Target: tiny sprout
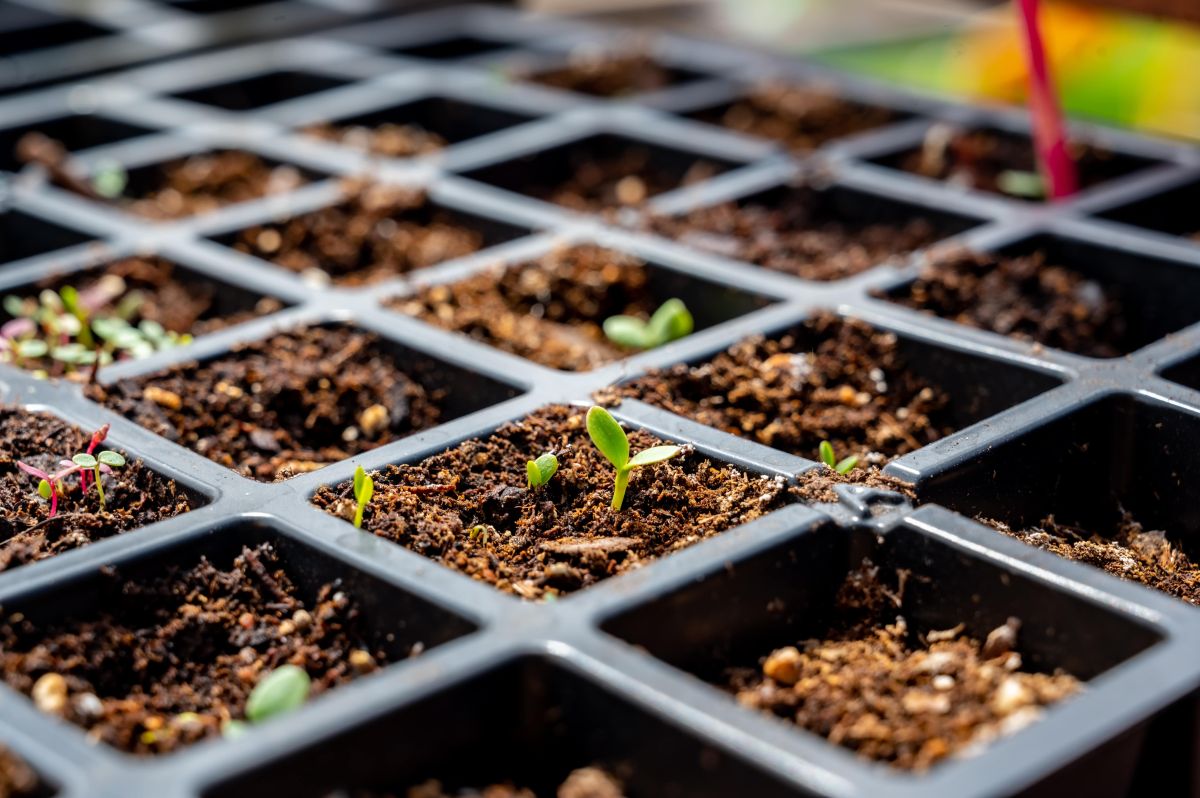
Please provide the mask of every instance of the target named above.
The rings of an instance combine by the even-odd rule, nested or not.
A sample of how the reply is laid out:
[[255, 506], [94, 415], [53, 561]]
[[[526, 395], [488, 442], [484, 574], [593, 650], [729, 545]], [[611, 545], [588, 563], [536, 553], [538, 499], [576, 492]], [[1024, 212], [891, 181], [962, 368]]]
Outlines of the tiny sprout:
[[616, 479], [611, 505], [613, 510], [621, 510], [630, 474], [633, 469], [663, 462], [681, 453], [681, 447], [674, 445], [662, 445], [646, 449], [630, 458], [628, 438], [620, 425], [606, 409], [594, 405], [586, 414], [586, 427], [591, 440], [604, 456], [616, 468]]
[[365, 508], [373, 496], [374, 488], [373, 480], [362, 467], [358, 466], [355, 471], [353, 479], [353, 491], [357, 504], [353, 523], [355, 527], [361, 528]]
[[122, 195], [128, 185], [128, 175], [121, 163], [111, 160], [106, 160], [96, 165], [92, 181], [92, 189], [100, 196], [107, 199], [116, 199]]
[[998, 175], [996, 181], [997, 188], [1002, 192], [1011, 196], [1029, 199], [1043, 199], [1047, 195], [1045, 181], [1040, 173], [1016, 170], [1005, 170]]
[[821, 442], [819, 449], [819, 455], [821, 462], [839, 474], [845, 474], [857, 466], [859, 459], [857, 455], [852, 455], [841, 460], [837, 460], [832, 444], [827, 440]]
[[546, 485], [557, 471], [559, 466], [556, 454], [548, 453], [542, 455], [535, 460], [527, 460], [527, 480], [529, 490]]
[[285, 664], [266, 674], [250, 693], [245, 706], [245, 721], [232, 720], [225, 723], [222, 731], [224, 736], [232, 739], [244, 735], [252, 724], [257, 724], [299, 708], [308, 699], [311, 688], [311, 679], [305, 670], [295, 665]]
[[[124, 466], [126, 462], [123, 456], [116, 452], [107, 450], [95, 455], [88, 453], [80, 453], [73, 456], [71, 462], [80, 469], [93, 471], [101, 510], [105, 509], [106, 502], [101, 475], [101, 471], [110, 471], [114, 468]], [[39, 483], [39, 493], [41, 488]]]
[[604, 333], [612, 341], [620, 346], [635, 349], [652, 349], [688, 335], [694, 330], [694, 319], [685, 305], [680, 299], [672, 298], [663, 303], [654, 313], [647, 323], [629, 315], [618, 315], [606, 319], [603, 324]]

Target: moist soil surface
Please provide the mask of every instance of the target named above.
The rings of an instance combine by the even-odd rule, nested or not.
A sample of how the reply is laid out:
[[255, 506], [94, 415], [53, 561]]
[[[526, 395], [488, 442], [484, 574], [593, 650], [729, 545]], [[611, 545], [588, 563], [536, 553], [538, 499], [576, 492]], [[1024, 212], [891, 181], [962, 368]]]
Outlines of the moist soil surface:
[[385, 123], [371, 126], [347, 124], [322, 123], [303, 128], [303, 134], [382, 157], [393, 158], [411, 157], [433, 153], [445, 148], [449, 143], [445, 138], [417, 124]]
[[846, 278], [929, 245], [941, 237], [927, 219], [915, 218], [903, 223], [853, 223], [824, 206], [820, 191], [804, 188], [789, 191], [779, 202], [742, 204], [729, 202], [695, 210], [680, 216], [651, 218], [647, 224], [653, 231], [687, 245], [725, 257], [744, 261], [809, 280], [828, 281]]
[[648, 319], [666, 297], [659, 298], [651, 294], [645, 263], [635, 257], [589, 245], [554, 250], [535, 261], [478, 273], [457, 283], [424, 287], [413, 297], [394, 300], [389, 306], [442, 328], [465, 334], [476, 340], [547, 366], [567, 371], [585, 371], [625, 357], [637, 350], [624, 349], [606, 339], [602, 327], [606, 318], [622, 314]]
[[245, 548], [229, 567], [203, 559], [187, 568], [168, 566], [158, 576], [126, 580], [111, 572], [92, 606], [104, 609], [69, 619], [41, 622], [12, 611], [0, 617], [0, 672], [8, 685], [32, 697], [39, 709], [86, 728], [89, 738], [135, 754], [162, 754], [219, 734], [225, 721], [243, 719], [246, 699], [263, 676], [283, 664], [294, 664], [309, 672], [313, 696], [375, 670], [390, 658], [379, 642], [367, 637], [356, 598], [342, 591], [339, 583], [326, 584], [310, 597], [294, 584], [271, 543]]
[[265, 340], [237, 347], [227, 355], [204, 363], [186, 362], [151, 375], [107, 385], [89, 385], [86, 394], [154, 432], [247, 476], [264, 482], [284, 479], [366, 451], [441, 422], [443, 391], [425, 386], [399, 369], [385, 351], [379, 337], [344, 327], [314, 327], [275, 335]]
[[[787, 502], [784, 481], [747, 474], [689, 450], [670, 461], [634, 471], [621, 511], [610, 509], [615, 470], [589, 440], [584, 424], [585, 407], [550, 406], [485, 438], [471, 440], [415, 465], [389, 466], [374, 476], [374, 497], [366, 509], [362, 528], [500, 589], [528, 599], [546, 598], [579, 590], [768, 513]], [[350, 482], [318, 490], [313, 504], [348, 521], [356, 510]], [[547, 485], [530, 491], [526, 487], [526, 461], [549, 452], [556, 453], [560, 468]], [[665, 443], [643, 430], [629, 431], [631, 453]]]
[[481, 230], [466, 224], [451, 211], [434, 206], [421, 191], [355, 181], [344, 184], [349, 200], [281, 222], [251, 227], [238, 233], [233, 243], [236, 250], [263, 258], [316, 282], [353, 286], [391, 278], [475, 252], [486, 244]]
[[821, 440], [830, 440], [839, 459], [857, 454], [865, 465], [875, 465], [920, 448], [953, 431], [946, 410], [951, 398], [939, 387], [928, 383], [909, 370], [894, 334], [877, 330], [862, 322], [822, 312], [794, 330], [776, 338], [756, 336], [741, 341], [701, 365], [683, 364], [648, 374], [598, 394], [601, 401], [614, 402], [623, 397], [639, 399], [702, 423], [808, 459], [816, 459]]
[[31, 798], [36, 795], [41, 795], [38, 778], [31, 768], [4, 747], [0, 745], [0, 798]]
[[1041, 253], [1017, 257], [1009, 257], [964, 251], [938, 255], [923, 266], [917, 280], [887, 298], [894, 302], [966, 325], [1090, 357], [1107, 358], [1121, 356], [1137, 347], [1131, 339], [1120, 299], [1102, 285], [1065, 266], [1049, 264]]
[[1200, 606], [1200, 563], [1193, 560], [1180, 548], [1167, 539], [1162, 531], [1147, 530], [1130, 515], [1126, 513], [1109, 535], [1101, 535], [1091, 530], [1060, 523], [1051, 516], [1035, 526], [1017, 529], [993, 519], [976, 519], [1004, 534], [1028, 544], [1068, 559], [1089, 564], [1118, 577], [1154, 588], [1191, 604]]
[[644, 52], [613, 53], [609, 52], [581, 52], [573, 53], [567, 66], [533, 73], [516, 73], [514, 77], [559, 89], [606, 98], [621, 97], [664, 89], [690, 79], [689, 73], [667, 67]]
[[[823, 465], [803, 472], [796, 476], [796, 484], [789, 488], [789, 492], [800, 501], [807, 504], [818, 503], [831, 503], [840, 501], [834, 489], [838, 485], [848, 485], [897, 493], [916, 504], [916, 495], [911, 484], [885, 474], [875, 466], [853, 468], [845, 474], [839, 474], [833, 469]], [[882, 510], [890, 509], [891, 505], [881, 505]]]
[[991, 740], [1014, 732], [1037, 720], [1045, 707], [1076, 693], [1082, 686], [1076, 678], [1063, 672], [1037, 673], [1023, 670], [1019, 646], [1019, 621], [1014, 618], [991, 632], [983, 642], [963, 633], [962, 624], [952, 629], [920, 632], [910, 628], [902, 616], [903, 576], [886, 577], [867, 560], [862, 566], [848, 576], [837, 596], [837, 620], [824, 637], [798, 641], [772, 651], [754, 667], [735, 667], [726, 672], [724, 685], [742, 705], [780, 717], [869, 759], [907, 770], [923, 770], [950, 756], [972, 754]]
[[[1010, 196], [1000, 185], [1002, 174], [1010, 171], [1037, 173], [1037, 167], [1032, 141], [1027, 137], [990, 130], [963, 130], [945, 125], [934, 125], [926, 135], [923, 146], [899, 157], [897, 164], [903, 170], [957, 186]], [[1082, 190], [1110, 180], [1132, 171], [1129, 161], [1105, 149], [1081, 142], [1068, 142], [1068, 150], [1076, 164], [1079, 186]], [[1019, 198], [1041, 200], [1043, 196]]]
[[573, 770], [553, 793], [548, 792], [538, 793], [528, 788], [516, 786], [511, 782], [496, 783], [482, 788], [448, 788], [435, 779], [411, 787], [401, 792], [383, 792], [354, 790], [333, 792], [325, 798], [625, 798], [626, 792], [618, 779], [599, 767], [586, 767]]
[[151, 219], [167, 220], [211, 212], [228, 205], [291, 191], [307, 181], [295, 166], [271, 163], [252, 153], [235, 150], [223, 150], [189, 156], [158, 166], [144, 187], [136, 186], [137, 180], [133, 177], [132, 198], [117, 200], [132, 212]]
[[795, 152], [809, 152], [832, 140], [876, 128], [897, 120], [900, 116], [893, 110], [846, 99], [823, 87], [771, 84], [759, 87], [744, 98], [730, 104], [694, 115], [698, 119], [720, 125], [735, 131], [774, 140]]
[[[59, 461], [87, 450], [93, 435], [44, 413], [31, 413], [15, 408], [0, 408], [0, 572], [49, 557], [192, 510], [195, 502], [175, 482], [155, 475], [139, 461], [129, 460], [126, 465], [104, 476], [105, 510], [101, 511], [94, 485], [82, 496], [77, 474], [64, 480], [65, 493], [60, 496], [56, 516], [49, 517], [50, 504], [37, 494], [38, 479], [19, 470], [15, 462], [19, 460], [47, 472], [57, 471]], [[104, 442], [95, 451], [109, 448]]]

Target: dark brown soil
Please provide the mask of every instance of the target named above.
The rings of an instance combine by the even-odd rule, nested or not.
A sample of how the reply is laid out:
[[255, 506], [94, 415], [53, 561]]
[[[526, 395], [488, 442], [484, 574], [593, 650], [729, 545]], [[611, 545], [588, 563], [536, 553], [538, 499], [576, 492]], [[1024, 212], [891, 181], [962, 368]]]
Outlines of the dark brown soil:
[[397, 187], [349, 181], [345, 184], [349, 200], [284, 221], [252, 227], [240, 232], [232, 245], [238, 250], [265, 259], [304, 276], [341, 285], [360, 285], [388, 279], [477, 251], [484, 246], [483, 233], [459, 220], [454, 214], [431, 204], [423, 192]]
[[898, 769], [923, 770], [950, 756], [971, 754], [997, 737], [1011, 734], [1037, 720], [1045, 707], [1079, 692], [1081, 684], [1075, 677], [1060, 671], [1051, 674], [1023, 671], [1018, 642], [1019, 623], [1015, 618], [988, 634], [986, 642], [963, 635], [961, 626], [949, 630], [916, 632], [897, 613], [902, 609], [903, 575], [892, 576], [890, 583], [868, 560], [848, 576], [838, 595], [839, 620], [822, 639], [808, 639], [774, 650], [755, 667], [731, 668], [724, 684], [743, 705], [775, 715], [849, 749], [865, 759], [886, 763]]
[[620, 313], [648, 319], [660, 303], [651, 295], [644, 263], [637, 258], [595, 246], [585, 245], [551, 251], [537, 260], [502, 269], [481, 272], [456, 283], [422, 288], [415, 296], [392, 301], [389, 306], [440, 327], [460, 333], [549, 367], [570, 371], [587, 371], [631, 354], [608, 340], [601, 329], [605, 319]]
[[1162, 531], [1148, 531], [1127, 513], [1110, 535], [1102, 535], [1090, 530], [1059, 523], [1051, 515], [1036, 526], [1018, 530], [996, 520], [983, 518], [977, 519], [1008, 536], [1068, 559], [1086, 563], [1118, 577], [1154, 588], [1191, 604], [1200, 606], [1200, 565], [1170, 541]]
[[615, 98], [664, 89], [687, 79], [688, 74], [665, 66], [646, 53], [635, 51], [622, 53], [600, 52], [579, 52], [573, 53], [567, 66], [534, 73], [517, 73], [515, 77], [559, 89], [600, 97]]
[[665, 163], [649, 148], [631, 144], [614, 153], [601, 155], [582, 149], [573, 152], [567, 178], [551, 183], [544, 182], [536, 175], [530, 175], [520, 189], [525, 194], [581, 212], [598, 212], [626, 207], [637, 207], [658, 194], [707, 180], [720, 172], [722, 168], [711, 162], [697, 157], [682, 174]]
[[426, 388], [397, 367], [376, 336], [341, 327], [315, 327], [276, 335], [268, 339], [237, 347], [230, 354], [211, 361], [183, 363], [151, 375], [108, 385], [92, 385], [86, 390], [89, 396], [153, 431], [243, 475], [263, 481], [284, 479], [346, 458], [440, 423], [442, 392]]
[[790, 493], [803, 503], [830, 503], [839, 501], [837, 495], [834, 491], [835, 486], [841, 484], [853, 485], [899, 493], [911, 501], [916, 502], [916, 495], [911, 484], [885, 474], [875, 466], [857, 467], [844, 474], [840, 474], [826, 465], [808, 470], [796, 476], [796, 485], [789, 488]]
[[909, 370], [893, 334], [879, 331], [863, 323], [822, 312], [793, 332], [771, 339], [755, 336], [740, 342], [701, 365], [680, 365], [648, 374], [600, 394], [606, 402], [624, 397], [637, 398], [710, 426], [810, 459], [816, 459], [821, 440], [830, 440], [838, 459], [857, 454], [866, 466], [911, 452], [953, 431], [945, 412], [950, 397]]
[[379, 641], [368, 638], [357, 601], [335, 582], [322, 587], [315, 596], [307, 596], [294, 584], [271, 543], [245, 548], [229, 568], [203, 559], [187, 569], [169, 566], [157, 577], [126, 580], [113, 572], [93, 606], [105, 608], [62, 621], [38, 622], [18, 613], [0, 614], [0, 672], [10, 686], [32, 697], [38, 708], [86, 728], [91, 739], [136, 754], [162, 754], [219, 734], [224, 721], [243, 718], [246, 698], [263, 675], [288, 662], [305, 669], [312, 679], [314, 696], [376, 669], [390, 658]]
[[[87, 450], [93, 431], [85, 432], [48, 414], [0, 407], [0, 572], [49, 557], [192, 510], [194, 501], [173, 481], [155, 475], [139, 461], [132, 461], [104, 477], [106, 509], [101, 513], [94, 486], [84, 497], [81, 493], [77, 475], [64, 480], [65, 494], [60, 497], [56, 516], [49, 518], [49, 503], [37, 494], [38, 479], [17, 469], [17, 460], [51, 473], [60, 461]], [[110, 448], [103, 442], [96, 451]]]
[[39, 781], [35, 773], [22, 761], [4, 747], [0, 745], [0, 798], [31, 798], [35, 795], [40, 795]]
[[695, 210], [681, 216], [652, 218], [647, 224], [653, 231], [692, 247], [807, 279], [822, 281], [844, 279], [933, 243], [941, 236], [927, 219], [915, 218], [903, 223], [854, 224], [823, 206], [820, 192], [805, 187], [789, 191], [779, 202], [742, 204], [730, 202]]
[[449, 142], [441, 136], [417, 124], [384, 123], [373, 126], [322, 123], [302, 129], [304, 134], [354, 149], [389, 158], [401, 158], [418, 156], [436, 152], [446, 147]]
[[128, 196], [117, 201], [132, 212], [151, 219], [168, 220], [211, 212], [224, 206], [293, 190], [307, 181], [296, 167], [271, 163], [250, 152], [235, 150], [223, 150], [194, 155], [172, 161], [155, 168], [143, 184], [132, 174]]
[[720, 125], [736, 131], [777, 141], [794, 152], [809, 152], [832, 140], [882, 126], [896, 120], [899, 115], [891, 109], [861, 103], [843, 98], [825, 87], [771, 84], [762, 86], [741, 100], [715, 110], [698, 114], [697, 118]]
[[619, 780], [601, 768], [587, 767], [573, 770], [553, 794], [543, 793], [541, 797], [531, 789], [516, 786], [510, 782], [498, 783], [477, 789], [465, 788], [455, 790], [444, 787], [440, 781], [430, 780], [409, 788], [405, 792], [341, 791], [331, 794], [325, 798], [402, 798], [456, 798], [625, 798], [626, 793]]
[[[1001, 174], [1007, 171], [1038, 172], [1032, 141], [1026, 137], [989, 130], [963, 130], [944, 125], [935, 125], [928, 131], [923, 148], [904, 154], [897, 164], [903, 170], [955, 185], [1009, 196], [997, 185]], [[1080, 189], [1106, 182], [1131, 170], [1128, 161], [1105, 149], [1081, 142], [1070, 142], [1067, 147], [1076, 164]]]
[[973, 327], [1092, 357], [1115, 357], [1137, 348], [1129, 337], [1121, 300], [1100, 284], [1067, 267], [1047, 263], [1041, 253], [1016, 258], [963, 251], [937, 255], [922, 268], [919, 278], [889, 299], [898, 303]]
[[[365, 512], [363, 528], [507, 592], [532, 600], [576, 591], [766, 514], [787, 502], [784, 481], [750, 475], [711, 461], [692, 451], [664, 463], [634, 472], [621, 511], [610, 510], [615, 471], [590, 441], [584, 426], [585, 408], [550, 406], [519, 422], [509, 423], [487, 438], [471, 440], [415, 465], [389, 466], [375, 476], [375, 495]], [[313, 504], [337, 516], [350, 520], [355, 508], [350, 482], [318, 490]], [[559, 470], [547, 485], [533, 491], [526, 490], [526, 461], [548, 452], [558, 453]], [[632, 452], [664, 443], [643, 430], [629, 433]]]

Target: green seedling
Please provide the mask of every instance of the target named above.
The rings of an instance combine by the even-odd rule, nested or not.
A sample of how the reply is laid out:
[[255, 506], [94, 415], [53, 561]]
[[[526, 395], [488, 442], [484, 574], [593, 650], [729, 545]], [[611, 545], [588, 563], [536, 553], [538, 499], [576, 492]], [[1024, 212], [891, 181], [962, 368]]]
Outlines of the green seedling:
[[246, 721], [231, 720], [225, 724], [222, 731], [224, 736], [231, 739], [240, 737], [246, 733], [251, 726], [297, 709], [307, 701], [311, 688], [311, 679], [305, 670], [292, 664], [286, 664], [275, 669], [262, 678], [248, 697], [245, 709]]
[[355, 471], [353, 479], [353, 491], [357, 504], [353, 522], [356, 528], [361, 528], [362, 524], [364, 511], [373, 496], [374, 486], [373, 480], [362, 467], [358, 466]]
[[612, 509], [620, 511], [631, 472], [635, 469], [662, 462], [681, 454], [682, 448], [676, 445], [664, 445], [648, 448], [630, 458], [628, 438], [619, 424], [606, 409], [594, 405], [587, 413], [586, 426], [589, 436], [595, 445], [616, 470], [616, 479], [611, 505]]
[[542, 455], [535, 460], [527, 460], [527, 478], [528, 488], [532, 489], [546, 485], [557, 471], [559, 466], [556, 454], [548, 453]]
[[820, 443], [819, 448], [819, 457], [821, 462], [839, 474], [845, 474], [857, 466], [859, 459], [857, 455], [852, 455], [839, 461], [836, 457], [832, 444], [827, 440]]
[[[72, 462], [81, 469], [93, 472], [101, 510], [104, 511], [106, 501], [101, 476], [102, 470], [110, 471], [115, 468], [124, 466], [126, 462], [122, 455], [109, 449], [96, 455], [89, 453], [80, 453], [73, 456]], [[42, 488], [39, 483], [39, 494]]]
[[117, 199], [124, 193], [128, 183], [128, 173], [120, 163], [112, 160], [106, 160], [97, 164], [92, 179], [92, 189], [100, 196], [106, 199]]
[[680, 299], [672, 298], [663, 303], [647, 321], [626, 315], [613, 316], [604, 321], [603, 329], [607, 338], [620, 346], [633, 349], [652, 349], [688, 335], [694, 330], [694, 319], [685, 305]]
[[1011, 196], [1028, 199], [1044, 199], [1046, 195], [1046, 184], [1044, 179], [1039, 173], [1016, 170], [1005, 170], [997, 176], [996, 185], [1000, 191]]

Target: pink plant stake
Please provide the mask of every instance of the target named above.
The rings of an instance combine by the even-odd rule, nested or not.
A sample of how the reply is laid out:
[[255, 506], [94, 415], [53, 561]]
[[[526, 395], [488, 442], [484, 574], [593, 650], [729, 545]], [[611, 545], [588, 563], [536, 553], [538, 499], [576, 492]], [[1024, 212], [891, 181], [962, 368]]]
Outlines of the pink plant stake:
[[1030, 85], [1029, 105], [1040, 172], [1046, 183], [1048, 196], [1053, 199], [1065, 198], [1078, 190], [1076, 170], [1067, 148], [1063, 118], [1052, 77], [1046, 59], [1038, 17], [1039, 0], [1015, 0], [1022, 27]]

